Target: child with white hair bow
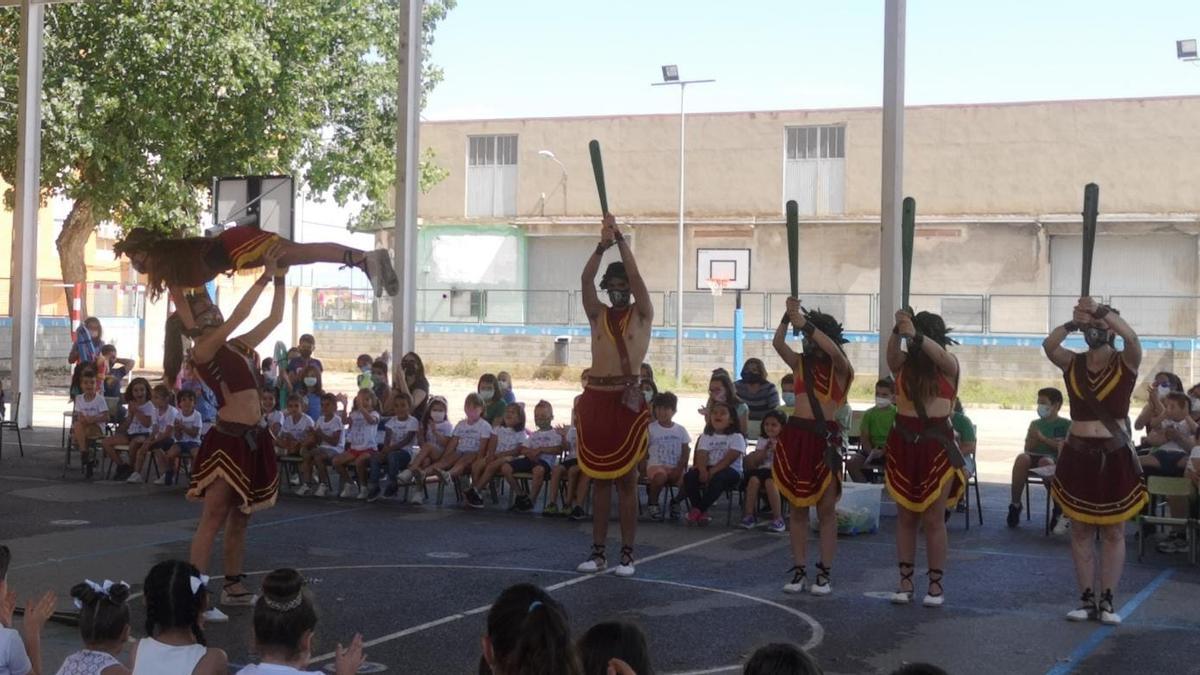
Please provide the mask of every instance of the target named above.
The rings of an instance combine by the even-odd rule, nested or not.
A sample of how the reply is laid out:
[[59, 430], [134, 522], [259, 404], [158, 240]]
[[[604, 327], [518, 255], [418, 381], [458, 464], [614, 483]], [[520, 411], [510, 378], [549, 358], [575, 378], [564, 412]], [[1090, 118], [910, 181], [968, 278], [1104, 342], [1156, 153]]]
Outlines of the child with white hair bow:
[[100, 584], [89, 579], [72, 587], [70, 593], [79, 612], [79, 627], [84, 648], [67, 657], [57, 672], [58, 675], [127, 675], [131, 672], [118, 660], [130, 635], [130, 614], [127, 602], [131, 590], [127, 583], [107, 580]]

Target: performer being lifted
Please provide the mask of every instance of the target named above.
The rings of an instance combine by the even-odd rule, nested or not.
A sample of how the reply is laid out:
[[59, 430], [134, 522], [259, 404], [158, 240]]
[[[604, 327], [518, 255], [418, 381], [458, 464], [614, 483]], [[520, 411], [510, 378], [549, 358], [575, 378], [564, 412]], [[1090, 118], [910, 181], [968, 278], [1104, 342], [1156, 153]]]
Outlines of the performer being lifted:
[[[842, 326], [831, 316], [818, 311], [802, 312], [797, 298], [787, 298], [787, 313], [775, 333], [773, 344], [778, 354], [794, 373], [795, 410], [781, 434], [779, 447], [773, 454], [772, 476], [780, 492], [792, 505], [790, 535], [794, 564], [791, 581], [784, 586], [785, 593], [803, 593], [807, 584], [806, 563], [809, 507], [817, 506], [820, 531], [820, 554], [815, 581], [810, 588], [813, 595], [826, 595], [832, 592], [831, 567], [837, 544], [836, 504], [841, 492], [842, 434], [834, 414], [844, 404], [854, 376], [853, 368], [843, 350]], [[789, 323], [803, 332], [803, 354], [797, 354], [785, 343]]]
[[[947, 554], [947, 534], [944, 516], [946, 505], [956, 503], [962, 495], [966, 480], [961, 453], [956, 444], [950, 418], [958, 384], [959, 370], [958, 360], [945, 349], [952, 343], [942, 317], [929, 312], [911, 313], [902, 310], [895, 314], [896, 324], [887, 344], [887, 361], [896, 383], [897, 418], [885, 444], [885, 484], [898, 506], [897, 543], [900, 577], [899, 589], [890, 599], [896, 604], [908, 604], [916, 591], [913, 580], [918, 524], [925, 530], [928, 564], [928, 588], [922, 604], [929, 607], [940, 607], [944, 601], [942, 581]], [[907, 352], [901, 350], [901, 339], [907, 339]]]
[[[1097, 620], [1113, 626], [1122, 622], [1115, 610], [1113, 597], [1121, 576], [1125, 554], [1124, 523], [1142, 510], [1147, 499], [1136, 458], [1129, 443], [1128, 412], [1142, 353], [1137, 335], [1114, 309], [1083, 296], [1075, 307], [1072, 321], [1053, 329], [1042, 344], [1048, 359], [1063, 371], [1072, 421], [1068, 437], [1061, 450], [1050, 490], [1065, 515], [1071, 519], [1071, 548], [1082, 604], [1067, 614], [1068, 621]], [[1081, 329], [1088, 348], [1085, 353], [1075, 353], [1061, 346], [1068, 334]], [[1098, 531], [1101, 539], [1099, 567], [1097, 572], [1094, 540]], [[1117, 335], [1123, 339], [1123, 350], [1113, 347]]]
[[[607, 567], [606, 542], [613, 486], [618, 490], [622, 549], [615, 573], [619, 576], [632, 576], [635, 572], [633, 552], [637, 514], [637, 464], [646, 455], [649, 412], [639, 384], [639, 368], [647, 352], [653, 321], [653, 307], [633, 254], [611, 214], [604, 216], [600, 242], [584, 267], [582, 274], [583, 305], [590, 324], [592, 360], [583, 393], [577, 400], [578, 465], [594, 481], [592, 550], [587, 560], [577, 567], [581, 573], [599, 572]], [[611, 306], [603, 305], [597, 295], [595, 280], [604, 252], [615, 244], [623, 261], [611, 263], [602, 276], [600, 288], [607, 292]]]

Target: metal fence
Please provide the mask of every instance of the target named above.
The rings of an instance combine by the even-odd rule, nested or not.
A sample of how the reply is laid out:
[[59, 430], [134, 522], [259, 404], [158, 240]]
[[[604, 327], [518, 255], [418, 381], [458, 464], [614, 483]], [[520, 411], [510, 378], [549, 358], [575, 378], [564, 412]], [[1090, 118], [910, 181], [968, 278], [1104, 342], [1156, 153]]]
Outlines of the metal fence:
[[[419, 322], [565, 326], [583, 327], [587, 325], [579, 290], [542, 291], [472, 289], [418, 289], [416, 317]], [[1051, 327], [1069, 320], [1077, 297], [1064, 295], [1006, 294], [914, 294], [909, 298], [914, 309], [941, 313], [948, 326], [961, 333], [994, 334], [1046, 334]], [[1200, 296], [1149, 296], [1111, 295], [1099, 299], [1118, 308], [1124, 317], [1140, 334], [1166, 337], [1194, 337], [1200, 334]], [[386, 297], [378, 301], [369, 290], [314, 289], [313, 319], [320, 321], [391, 321], [391, 303]], [[819, 309], [838, 318], [847, 331], [870, 332], [878, 331], [879, 294], [800, 292], [805, 307]], [[683, 324], [690, 328], [731, 328], [739, 294], [729, 291], [718, 297], [705, 292], [683, 292]], [[786, 293], [742, 292], [740, 296], [745, 328], [773, 330], [785, 310]], [[673, 327], [678, 296], [676, 292], [652, 291], [656, 327]]]
[[[89, 282], [84, 284], [84, 293], [82, 305], [84, 315], [89, 316], [123, 318], [138, 318], [144, 315], [145, 287], [138, 284], [121, 284], [113, 282]], [[38, 280], [37, 294], [35, 299], [39, 317], [70, 317], [68, 294], [72, 291], [73, 285], [51, 280]], [[0, 278], [0, 316], [10, 316], [11, 281], [7, 278]]]

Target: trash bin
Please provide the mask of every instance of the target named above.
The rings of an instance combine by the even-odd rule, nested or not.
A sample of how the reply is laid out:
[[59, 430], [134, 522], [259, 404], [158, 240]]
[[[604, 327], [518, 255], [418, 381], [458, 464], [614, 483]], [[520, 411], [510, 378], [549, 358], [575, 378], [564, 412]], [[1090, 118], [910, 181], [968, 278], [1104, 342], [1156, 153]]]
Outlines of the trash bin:
[[560, 366], [565, 366], [569, 364], [570, 352], [570, 348], [571, 336], [559, 336], [555, 338], [554, 347], [554, 364]]

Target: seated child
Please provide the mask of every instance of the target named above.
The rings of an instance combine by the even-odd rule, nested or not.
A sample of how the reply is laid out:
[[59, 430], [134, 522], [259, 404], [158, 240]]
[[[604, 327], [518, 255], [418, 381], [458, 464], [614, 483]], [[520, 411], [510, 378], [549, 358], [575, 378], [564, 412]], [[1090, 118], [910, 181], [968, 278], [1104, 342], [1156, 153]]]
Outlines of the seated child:
[[740, 429], [737, 413], [733, 407], [722, 401], [713, 401], [708, 410], [709, 421], [704, 432], [697, 445], [693, 467], [684, 476], [685, 491], [691, 506], [687, 519], [689, 525], [707, 525], [711, 520], [706, 511], [728, 490], [736, 488], [741, 479], [746, 444]]
[[[134, 473], [133, 459], [138, 447], [146, 441], [151, 431], [154, 405], [150, 400], [151, 391], [149, 383], [145, 378], [138, 377], [132, 380], [126, 389], [123, 397], [128, 407], [128, 413], [114, 434], [102, 440], [101, 445], [106, 455], [116, 468], [113, 481], [124, 481]], [[131, 462], [124, 462], [117, 448], [124, 445], [128, 447], [128, 457]]]
[[1067, 436], [1071, 420], [1058, 416], [1063, 403], [1063, 393], [1055, 387], [1047, 387], [1037, 391], [1037, 418], [1030, 423], [1024, 445], [1024, 452], [1016, 457], [1012, 470], [1011, 499], [1008, 509], [1007, 526], [1013, 529], [1019, 525], [1022, 508], [1022, 496], [1031, 469], [1054, 464]]
[[387, 489], [382, 495], [389, 498], [395, 497], [399, 490], [398, 474], [409, 466], [413, 457], [413, 450], [420, 426], [419, 421], [410, 414], [411, 404], [411, 396], [407, 393], [396, 393], [392, 399], [393, 416], [386, 422], [384, 446], [378, 456], [372, 458], [370, 466], [371, 484], [368, 501], [375, 501], [381, 494], [379, 484], [381, 478], [380, 474], [385, 464], [388, 481]]
[[[526, 422], [524, 408], [519, 404], [508, 404], [494, 429], [494, 438], [484, 453], [484, 458], [473, 465], [471, 487], [463, 494], [469, 507], [479, 509], [484, 508], [484, 501], [478, 490], [486, 487], [503, 466], [517, 459], [528, 436], [525, 428]], [[519, 510], [520, 501], [515, 499], [511, 510]]]
[[299, 457], [303, 455], [304, 451], [312, 447], [314, 440], [312, 432], [316, 422], [303, 412], [304, 405], [303, 398], [295, 393], [288, 397], [285, 411], [278, 422], [278, 430], [275, 435], [274, 447], [279, 456], [288, 456]]
[[868, 480], [865, 469], [870, 469], [877, 473], [882, 472], [884, 464], [884, 445], [893, 425], [897, 413], [893, 380], [889, 377], [878, 380], [875, 385], [875, 405], [864, 413], [860, 426], [860, 449], [847, 460], [846, 467], [851, 480], [855, 482], [864, 482]]
[[[527, 512], [533, 509], [543, 485], [563, 449], [564, 441], [560, 433], [553, 429], [553, 409], [549, 401], [541, 400], [535, 405], [534, 412], [536, 431], [529, 435], [519, 450], [519, 455], [509, 462], [501, 466], [501, 474], [508, 482], [516, 498], [514, 505], [516, 511]], [[526, 486], [515, 479], [515, 474], [531, 473], [531, 485], [527, 494]]]
[[201, 440], [202, 417], [199, 411], [195, 409], [196, 396], [193, 390], [181, 390], [178, 395], [178, 412], [173, 424], [173, 443], [162, 458], [158, 457], [161, 451], [156, 451], [156, 460], [165, 466], [161, 484], [174, 485], [178, 476], [182, 457], [190, 457], [199, 448]]
[[143, 478], [140, 471], [144, 470], [149, 475], [149, 461], [154, 461], [159, 475], [155, 485], [165, 485], [165, 468], [161, 462], [165, 452], [174, 444], [174, 423], [179, 411], [172, 405], [173, 394], [166, 385], [159, 384], [153, 388], [151, 399], [153, 406], [150, 437], [134, 451], [134, 473], [128, 477], [127, 482], [132, 483], [142, 482]]
[[781, 378], [779, 390], [781, 395], [781, 405], [780, 410], [786, 416], [790, 416], [794, 413], [796, 398], [794, 391], [794, 374], [788, 373]]
[[224, 651], [206, 646], [201, 617], [208, 605], [207, 577], [203, 576], [195, 566], [181, 560], [167, 560], [153, 565], [146, 577], [143, 586], [147, 637], [141, 639], [133, 646], [133, 675], [154, 675], [172, 673], [199, 675], [227, 675], [229, 662]]
[[118, 660], [124, 649], [130, 635], [130, 612], [127, 603], [130, 593], [130, 586], [124, 582], [105, 581], [102, 585], [89, 580], [72, 587], [71, 594], [79, 611], [79, 628], [84, 648], [67, 657], [58, 671], [59, 675], [129, 675], [130, 671]]
[[[371, 389], [361, 389], [355, 397], [353, 410], [344, 416], [349, 426], [348, 436], [348, 449], [333, 460], [333, 465], [340, 475], [342, 483], [341, 498], [355, 498], [365, 500], [369, 494], [368, 481], [368, 471], [371, 459], [378, 453], [377, 438], [378, 412], [378, 401]], [[358, 480], [357, 492], [347, 470], [351, 464], [355, 467]], [[346, 403], [343, 395], [341, 401]]]
[[464, 404], [465, 419], [461, 420], [453, 430], [442, 459], [434, 464], [433, 469], [445, 484], [450, 484], [458, 479], [484, 458], [493, 433], [492, 425], [483, 418], [484, 404], [482, 398], [476, 393], [467, 394]]
[[754, 468], [747, 471], [745, 481], [744, 515], [740, 526], [749, 530], [757, 525], [755, 511], [758, 505], [759, 489], [764, 490], [772, 512], [772, 519], [767, 528], [772, 533], [786, 533], [786, 526], [782, 516], [780, 495], [772, 475], [774, 453], [787, 418], [782, 413], [776, 410], [766, 413], [761, 424], [761, 435], [754, 451], [746, 458], [747, 464], [753, 463]]
[[[590, 478], [578, 467], [577, 448], [578, 439], [576, 430], [577, 414], [573, 407], [572, 414], [572, 426], [556, 428], [564, 440], [564, 452], [561, 459], [552, 469], [547, 504], [542, 515], [550, 517], [565, 516], [574, 521], [586, 520], [587, 516], [582, 504], [586, 500]], [[560, 486], [565, 481], [566, 487], [561, 508], [558, 506]]]
[[345, 426], [341, 417], [337, 413], [337, 398], [332, 394], [324, 394], [321, 398], [321, 416], [315, 423], [311, 445], [303, 451], [301, 469], [302, 482], [294, 494], [301, 496], [309, 495], [314, 465], [316, 467], [319, 482], [313, 494], [317, 497], [326, 497], [331, 490], [328, 468], [332, 461], [344, 451]]
[[[663, 392], [654, 398], [651, 406], [655, 421], [648, 426], [648, 457], [645, 475], [649, 483], [647, 489], [649, 518], [654, 521], [662, 521], [664, 517], [659, 498], [665, 486], [671, 485], [681, 489], [690, 454], [690, 435], [684, 427], [672, 421], [677, 409], [678, 398], [671, 392]], [[669, 505], [669, 518], [674, 521], [680, 517], [678, 503], [685, 497], [680, 489]]]
[[419, 451], [410, 463], [408, 468], [397, 475], [397, 483], [415, 482], [416, 486], [409, 494], [409, 503], [413, 505], [422, 504], [424, 500], [425, 472], [442, 460], [454, 428], [453, 424], [446, 419], [448, 406], [445, 397], [433, 396], [430, 400], [420, 424], [420, 436]]
[[80, 375], [80, 388], [82, 393], [75, 396], [71, 434], [75, 447], [79, 449], [81, 461], [87, 480], [92, 478], [96, 462], [92, 455], [91, 445], [94, 441], [103, 437], [103, 425], [109, 421], [109, 410], [107, 402], [99, 393], [99, 387], [95, 371], [85, 366]]
[[[1173, 391], [1161, 398], [1162, 412], [1150, 421], [1148, 438], [1156, 446], [1151, 453], [1140, 457], [1141, 464], [1147, 474], [1174, 477], [1184, 477], [1189, 460], [1189, 452], [1196, 444], [1197, 423], [1190, 416], [1190, 401], [1183, 392]], [[1185, 528], [1178, 528], [1157, 544], [1157, 550], [1163, 553], [1181, 553], [1189, 551]], [[1188, 513], [1188, 499], [1184, 497], [1169, 497], [1167, 501], [1169, 513], [1174, 517], [1186, 517]]]

